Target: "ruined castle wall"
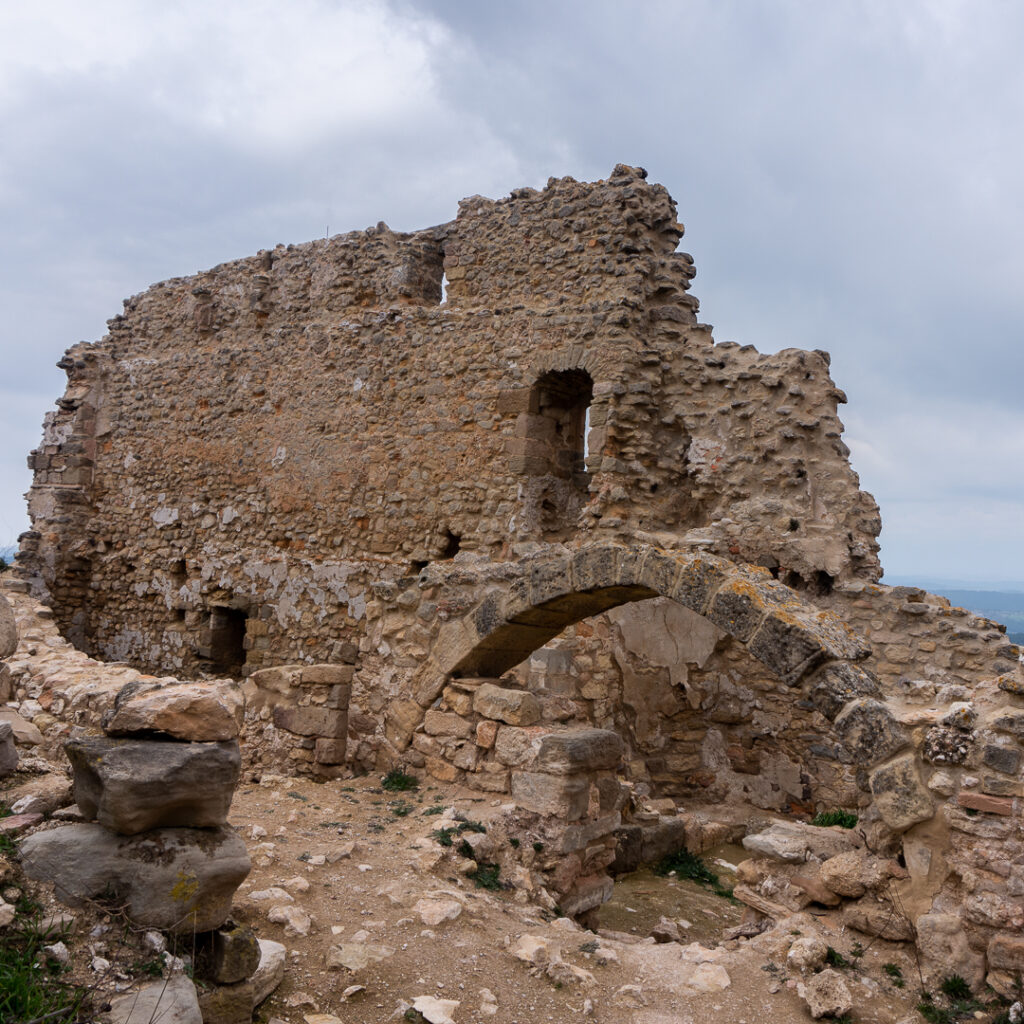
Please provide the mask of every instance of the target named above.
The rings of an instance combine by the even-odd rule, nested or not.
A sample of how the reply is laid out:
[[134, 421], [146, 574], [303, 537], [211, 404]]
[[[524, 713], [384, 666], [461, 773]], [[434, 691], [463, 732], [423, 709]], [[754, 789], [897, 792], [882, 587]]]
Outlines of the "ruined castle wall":
[[[688, 293], [693, 260], [674, 250], [681, 231], [670, 196], [634, 169], [619, 167], [607, 182], [552, 180], [544, 191], [518, 190], [505, 200], [467, 199], [454, 223], [411, 235], [378, 228], [271, 251], [158, 285], [128, 301], [101, 343], [75, 346], [62, 361], [70, 382], [32, 459], [31, 531], [23, 540], [21, 564], [51, 601], [64, 634], [92, 653], [159, 671], [245, 673], [265, 665], [331, 661], [342, 644], [361, 640], [372, 583], [414, 576], [424, 564], [468, 551], [503, 560], [525, 543], [649, 535], [769, 566], [799, 582], [877, 577], [876, 508], [848, 466], [833, 412], [837, 396], [822, 356], [789, 351], [769, 358], [731, 345], [715, 346]], [[570, 450], [580, 432], [585, 405], [590, 427], [586, 452]], [[559, 396], [566, 381], [580, 393]], [[448, 302], [438, 305], [445, 274]]]

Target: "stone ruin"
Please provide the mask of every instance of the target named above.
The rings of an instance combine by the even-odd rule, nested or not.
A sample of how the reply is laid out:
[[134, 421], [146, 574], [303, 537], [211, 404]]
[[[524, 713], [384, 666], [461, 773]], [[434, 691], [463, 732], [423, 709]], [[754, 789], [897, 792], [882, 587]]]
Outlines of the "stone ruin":
[[[551, 179], [544, 190], [516, 189], [506, 200], [464, 199], [453, 222], [410, 234], [377, 228], [270, 251], [157, 285], [127, 301], [101, 342], [73, 346], [61, 361], [69, 382], [32, 457], [31, 530], [20, 539], [19, 584], [49, 606], [63, 635], [92, 657], [160, 676], [231, 679], [245, 703], [240, 752], [246, 767], [331, 779], [400, 765], [509, 799], [509, 818], [543, 838], [545, 852], [520, 864], [541, 901], [582, 918], [608, 898], [613, 877], [673, 846], [710, 845], [680, 818], [648, 809], [743, 807], [794, 819], [841, 806], [859, 814], [859, 829], [841, 840], [793, 820], [746, 839], [753, 856], [735, 893], [754, 911], [776, 919], [810, 904], [839, 905], [853, 928], [918, 943], [927, 960], [1009, 993], [1024, 964], [1024, 836], [1022, 832], [1024, 685], [1019, 652], [1000, 627], [919, 589], [880, 585], [878, 508], [849, 465], [827, 353], [715, 343], [688, 288], [695, 273], [670, 196], [640, 169], [619, 165], [605, 182]], [[46, 743], [63, 743], [72, 727], [99, 730], [115, 693], [54, 682], [9, 665], [7, 686], [48, 702]], [[80, 807], [116, 833], [125, 829], [92, 791], [97, 750], [114, 744], [131, 775], [133, 741], [76, 737], [68, 742]], [[145, 819], [142, 830], [197, 825], [185, 812]]]

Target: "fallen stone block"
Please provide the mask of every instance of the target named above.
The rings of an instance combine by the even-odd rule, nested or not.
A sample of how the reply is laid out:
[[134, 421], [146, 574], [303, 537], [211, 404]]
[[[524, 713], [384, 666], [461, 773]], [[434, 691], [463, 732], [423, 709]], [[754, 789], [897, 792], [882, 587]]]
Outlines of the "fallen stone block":
[[283, 944], [267, 939], [257, 939], [260, 955], [260, 960], [257, 968], [250, 980], [253, 986], [253, 1009], [265, 1000], [280, 984], [284, 977], [286, 958], [286, 949]]
[[20, 746], [36, 746], [43, 743], [43, 736], [38, 728], [15, 711], [10, 709], [0, 709], [0, 723], [7, 723], [11, 727], [16, 744]]
[[225, 824], [239, 775], [241, 760], [237, 741], [202, 743], [86, 737], [68, 741], [64, 746], [74, 772], [74, 798], [83, 815], [125, 836], [164, 827], [212, 828]]
[[200, 742], [212, 742], [237, 739], [243, 721], [244, 701], [241, 688], [227, 680], [178, 682], [168, 684], [140, 681], [127, 684], [115, 697], [114, 706], [103, 717], [103, 728], [111, 736], [163, 733], [176, 739]]
[[841, 853], [858, 848], [863, 844], [861, 838], [850, 830], [833, 827], [824, 828], [797, 822], [776, 822], [766, 829], [743, 838], [742, 847], [753, 853], [790, 863], [801, 863], [809, 859], [824, 861]]
[[858, 902], [844, 905], [841, 912], [842, 920], [847, 926], [871, 936], [876, 936], [890, 941], [903, 942], [914, 941], [915, 934], [912, 922], [897, 911], [891, 903], [865, 899]]
[[28, 877], [54, 884], [56, 897], [65, 904], [77, 905], [87, 899], [105, 898], [124, 904], [130, 919], [140, 926], [183, 934], [213, 930], [229, 919], [232, 896], [251, 868], [244, 842], [229, 829], [160, 829], [135, 836], [120, 836], [96, 824], [74, 824], [31, 835], [21, 842], [22, 863]]
[[850, 1011], [853, 1005], [852, 996], [842, 976], [836, 971], [830, 968], [820, 972], [805, 983], [798, 984], [798, 993], [805, 1002], [813, 1019], [827, 1017], [841, 1017]]

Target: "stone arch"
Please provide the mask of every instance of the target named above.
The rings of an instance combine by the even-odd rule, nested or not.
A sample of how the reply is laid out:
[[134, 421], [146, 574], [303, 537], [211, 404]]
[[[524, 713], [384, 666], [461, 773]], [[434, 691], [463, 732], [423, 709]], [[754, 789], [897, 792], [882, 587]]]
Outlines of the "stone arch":
[[877, 693], [872, 677], [854, 664], [871, 654], [868, 645], [834, 614], [811, 606], [760, 567], [738, 564], [711, 555], [669, 551], [642, 544], [591, 544], [570, 552], [556, 547], [553, 554], [540, 554], [509, 567], [501, 582], [486, 584], [470, 600], [464, 595], [442, 602], [467, 609], [440, 627], [429, 654], [413, 680], [412, 700], [394, 701], [387, 714], [386, 733], [393, 746], [404, 749], [424, 712], [435, 700], [450, 677], [499, 675], [520, 662], [571, 624], [629, 602], [664, 596], [703, 616], [737, 640], [776, 677], [789, 686], [804, 684], [832, 720], [851, 698]]

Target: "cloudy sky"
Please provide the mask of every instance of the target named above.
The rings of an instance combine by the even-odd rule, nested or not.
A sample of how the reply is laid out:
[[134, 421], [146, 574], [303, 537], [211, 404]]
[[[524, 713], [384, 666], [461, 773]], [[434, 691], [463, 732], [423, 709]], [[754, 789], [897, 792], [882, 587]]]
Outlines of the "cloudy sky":
[[498, 197], [521, 185], [542, 186], [549, 175], [605, 178], [617, 161], [642, 165], [675, 196], [699, 273], [693, 288], [719, 341], [736, 340], [769, 352], [788, 346], [831, 350], [833, 375], [851, 400], [842, 412], [855, 468], [883, 507], [883, 561], [889, 576], [1024, 582], [1024, 287], [1024, 5], [993, 0], [494, 0], [217, 0], [40, 0], [0, 6], [0, 302], [0, 547], [25, 528], [26, 453], [37, 443], [42, 416], [64, 388], [55, 363], [71, 343], [99, 339], [124, 298], [168, 277], [183, 275], [257, 250], [386, 221], [399, 230], [450, 220], [461, 197], [476, 193]]

